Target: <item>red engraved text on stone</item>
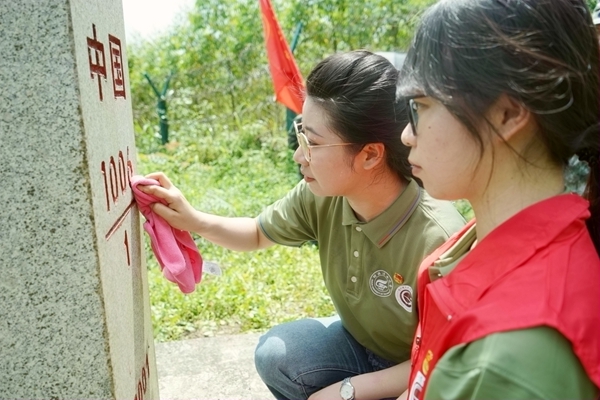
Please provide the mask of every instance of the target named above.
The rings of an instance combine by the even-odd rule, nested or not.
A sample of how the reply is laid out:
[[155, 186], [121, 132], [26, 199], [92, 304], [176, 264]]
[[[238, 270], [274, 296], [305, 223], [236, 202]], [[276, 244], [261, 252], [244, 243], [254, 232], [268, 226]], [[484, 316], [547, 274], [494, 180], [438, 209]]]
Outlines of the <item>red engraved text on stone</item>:
[[116, 98], [126, 98], [125, 77], [123, 69], [121, 40], [116, 37], [109, 34], [108, 36], [109, 40], [110, 56], [111, 60], [112, 76], [114, 96]]
[[149, 362], [148, 353], [146, 353], [146, 359], [145, 364], [142, 368], [141, 375], [137, 385], [137, 393], [134, 400], [143, 400], [145, 395], [147, 391], [147, 387], [149, 378], [149, 373], [150, 371], [149, 366]]
[[109, 166], [110, 164], [110, 173], [109, 171], [110, 185], [113, 203], [116, 204], [119, 196], [119, 192], [118, 187], [119, 184], [117, 180], [118, 177], [116, 168], [116, 164], [113, 156], [111, 156]]
[[130, 189], [130, 182], [133, 175], [133, 165], [129, 157], [129, 147], [127, 147], [126, 152], [119, 151], [116, 161], [114, 155], [109, 158], [108, 162], [104, 161], [101, 162], [101, 172], [103, 177], [107, 211], [111, 211], [111, 206], [116, 205], [120, 196], [124, 195]]
[[118, 165], [119, 181], [120, 185], [121, 193], [125, 193], [129, 180], [128, 180], [126, 168], [123, 153], [122, 151], [119, 151], [118, 160]]
[[131, 258], [129, 248], [129, 244], [127, 231], [125, 231], [124, 242], [126, 252], [127, 260], [127, 265], [130, 266], [131, 266]]
[[103, 43], [97, 40], [96, 28], [95, 24], [92, 24], [93, 38], [87, 37], [88, 56], [90, 71], [90, 75], [93, 80], [95, 76], [98, 82], [98, 84], [100, 101], [104, 100], [103, 99], [101, 78], [106, 79], [107, 75], [104, 48]]

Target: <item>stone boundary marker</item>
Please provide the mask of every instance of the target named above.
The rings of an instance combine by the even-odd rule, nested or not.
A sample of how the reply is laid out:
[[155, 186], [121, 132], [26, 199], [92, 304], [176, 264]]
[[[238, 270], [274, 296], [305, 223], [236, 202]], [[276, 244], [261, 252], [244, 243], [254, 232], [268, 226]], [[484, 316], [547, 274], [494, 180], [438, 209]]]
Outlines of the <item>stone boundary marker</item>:
[[139, 214], [128, 181], [137, 168], [121, 0], [18, 0], [0, 2], [0, 269], [0, 398], [45, 399], [159, 399], [145, 263], [143, 257]]

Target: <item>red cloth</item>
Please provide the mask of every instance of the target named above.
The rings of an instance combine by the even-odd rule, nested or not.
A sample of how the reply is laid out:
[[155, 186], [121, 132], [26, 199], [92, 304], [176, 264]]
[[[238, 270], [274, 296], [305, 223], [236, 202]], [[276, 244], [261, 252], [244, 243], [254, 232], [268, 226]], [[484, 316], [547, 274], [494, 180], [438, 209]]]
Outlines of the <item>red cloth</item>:
[[189, 232], [173, 228], [162, 218], [154, 213], [149, 205], [158, 202], [166, 205], [165, 201], [157, 197], [144, 193], [137, 188], [138, 185], [161, 185], [157, 180], [144, 178], [143, 176], [136, 175], [131, 178], [131, 185], [135, 199], [146, 221], [143, 225], [151, 240], [151, 247], [159, 263], [164, 276], [168, 280], [177, 284], [183, 293], [192, 293], [195, 289], [195, 285], [201, 281], [203, 260]]
[[261, 9], [268, 60], [275, 91], [275, 97], [277, 101], [283, 104], [288, 108], [298, 114], [302, 113], [304, 90], [304, 86], [303, 79], [277, 20], [271, 5], [270, 0], [259, 0]]
[[548, 326], [557, 330], [571, 342], [574, 351], [592, 381], [600, 387], [600, 272], [600, 261], [584, 222], [589, 218], [588, 202], [573, 193], [548, 199], [527, 208], [499, 226], [486, 237], [446, 276], [430, 283], [427, 268], [471, 226], [472, 222], [424, 261], [420, 268], [418, 285], [419, 325], [413, 346], [409, 399], [424, 399], [428, 378], [440, 358], [453, 346], [478, 340], [492, 333], [543, 326]]

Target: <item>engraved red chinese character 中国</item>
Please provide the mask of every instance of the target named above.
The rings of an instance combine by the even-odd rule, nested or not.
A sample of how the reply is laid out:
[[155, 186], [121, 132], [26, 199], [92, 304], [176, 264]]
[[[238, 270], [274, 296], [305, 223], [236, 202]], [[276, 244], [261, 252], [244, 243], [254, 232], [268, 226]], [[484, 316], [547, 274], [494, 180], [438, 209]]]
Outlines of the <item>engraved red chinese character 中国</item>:
[[101, 77], [102, 78], [106, 79], [106, 66], [103, 43], [97, 40], [96, 29], [95, 24], [92, 24], [93, 32], [93, 38], [87, 37], [88, 52], [88, 56], [90, 71], [90, 75], [93, 80], [95, 75], [99, 83], [98, 84], [100, 101], [103, 101]]
[[119, 97], [126, 98], [125, 84], [125, 80], [123, 70], [121, 42], [118, 38], [109, 34], [109, 42], [111, 62], [112, 72], [113, 87], [114, 93], [115, 98]]

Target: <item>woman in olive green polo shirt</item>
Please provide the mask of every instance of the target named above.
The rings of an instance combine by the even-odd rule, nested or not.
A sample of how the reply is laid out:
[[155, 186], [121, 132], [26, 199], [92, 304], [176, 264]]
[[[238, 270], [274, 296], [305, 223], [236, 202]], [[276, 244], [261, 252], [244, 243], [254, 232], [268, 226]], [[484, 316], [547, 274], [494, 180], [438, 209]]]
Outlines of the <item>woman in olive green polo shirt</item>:
[[[257, 218], [227, 218], [196, 211], [162, 173], [147, 176], [158, 180], [162, 186], [147, 186], [144, 191], [165, 199], [170, 207], [155, 204], [154, 211], [175, 227], [194, 232], [215, 243], [234, 250], [247, 251], [265, 248], [277, 244], [297, 246], [310, 241], [318, 241], [324, 280], [338, 315], [325, 319], [306, 319], [276, 326], [262, 336], [256, 350], [255, 361], [258, 373], [277, 399], [385, 398], [398, 396], [406, 386], [396, 380], [402, 362], [408, 359], [417, 319], [415, 301], [417, 268], [423, 258], [464, 225], [464, 221], [451, 203], [433, 200], [412, 178], [407, 159], [407, 148], [400, 142], [400, 135], [408, 120], [404, 101], [396, 98], [397, 70], [386, 58], [367, 51], [352, 51], [331, 56], [319, 63], [306, 79], [307, 90], [301, 124], [296, 125], [299, 147], [293, 156], [305, 178], [283, 198], [265, 209]], [[299, 263], [297, 273], [302, 273], [303, 266]]]

